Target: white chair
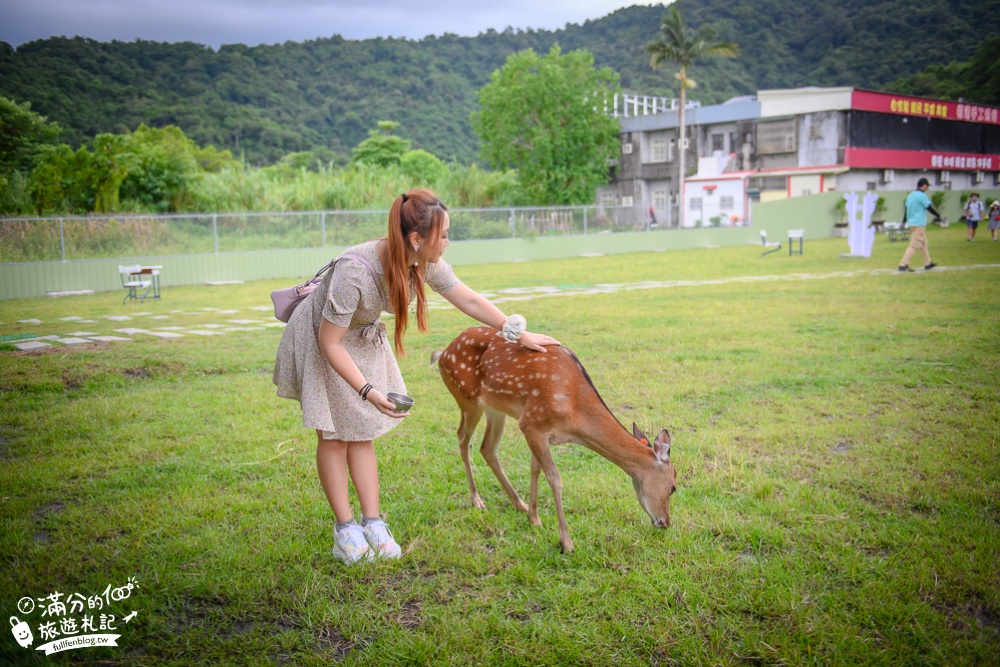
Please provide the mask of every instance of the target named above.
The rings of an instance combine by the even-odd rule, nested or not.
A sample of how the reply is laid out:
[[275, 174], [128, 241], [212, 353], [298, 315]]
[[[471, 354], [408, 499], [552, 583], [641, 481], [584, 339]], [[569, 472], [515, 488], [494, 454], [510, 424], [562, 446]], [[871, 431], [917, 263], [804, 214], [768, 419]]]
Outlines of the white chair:
[[[767, 238], [767, 230], [761, 230], [761, 239], [762, 245], [766, 250], [761, 254], [761, 258], [762, 257], [772, 253], [780, 251], [781, 247], [781, 242], [772, 243], [768, 243]], [[772, 248], [769, 250], [766, 248]]]
[[[140, 265], [119, 265], [119, 271], [122, 287], [128, 290], [123, 300], [123, 305], [129, 300], [133, 301], [137, 300], [144, 301], [150, 290], [151, 282], [143, 279], [141, 274], [142, 268]], [[143, 291], [140, 295], [140, 290], [145, 290]]]
[[[788, 230], [788, 243], [789, 257], [796, 252], [801, 255], [803, 254], [803, 244], [804, 230]], [[793, 250], [793, 240], [798, 239], [798, 251]]]

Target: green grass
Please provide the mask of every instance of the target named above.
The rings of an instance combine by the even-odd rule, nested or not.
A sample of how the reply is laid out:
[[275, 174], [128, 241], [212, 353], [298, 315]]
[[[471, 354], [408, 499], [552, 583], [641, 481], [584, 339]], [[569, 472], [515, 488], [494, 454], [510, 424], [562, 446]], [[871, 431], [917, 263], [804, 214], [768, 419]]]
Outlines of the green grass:
[[[548, 298], [501, 304], [575, 349], [618, 419], [651, 430], [671, 429], [678, 485], [669, 531], [651, 529], [624, 472], [576, 444], [555, 447], [575, 553], [560, 554], [550, 492], [542, 481], [540, 529], [516, 512], [478, 453], [475, 474], [487, 511], [472, 510], [455, 438], [459, 412], [427, 359], [472, 322], [454, 310], [433, 310], [430, 335], [411, 334], [402, 368], [417, 408], [399, 427], [378, 442], [383, 510], [406, 553], [401, 561], [346, 568], [330, 556], [332, 517], [315, 476], [314, 435], [300, 427], [296, 403], [276, 399], [269, 375], [280, 329], [20, 353], [0, 352], [0, 486], [2, 493], [0, 612], [15, 617], [20, 597], [78, 592], [88, 597], [136, 576], [139, 587], [127, 602], [115, 603], [120, 648], [85, 648], [47, 658], [0, 639], [0, 664], [62, 664], [76, 659], [138, 665], [277, 664], [901, 665], [994, 665], [1000, 650], [1000, 442], [1000, 268], [903, 275], [864, 272], [895, 267], [904, 246], [879, 240], [872, 260], [840, 260], [844, 241], [807, 242], [804, 257], [767, 256], [747, 247], [460, 268], [459, 275], [474, 289], [858, 272], [826, 279], [736, 282]], [[39, 331], [15, 321], [37, 316], [54, 334], [107, 325], [58, 322], [58, 317], [258, 306], [281, 282], [164, 289], [162, 302], [122, 308], [118, 294], [0, 303], [0, 336]], [[932, 255], [944, 267], [1000, 264], [1000, 243], [964, 243], [964, 228], [932, 231]], [[509, 422], [500, 454], [513, 484], [527, 496], [530, 457], [515, 424]], [[197, 326], [218, 315], [172, 313], [172, 325]], [[132, 609], [140, 613], [127, 627], [120, 619]], [[38, 609], [27, 619], [37, 639]]]

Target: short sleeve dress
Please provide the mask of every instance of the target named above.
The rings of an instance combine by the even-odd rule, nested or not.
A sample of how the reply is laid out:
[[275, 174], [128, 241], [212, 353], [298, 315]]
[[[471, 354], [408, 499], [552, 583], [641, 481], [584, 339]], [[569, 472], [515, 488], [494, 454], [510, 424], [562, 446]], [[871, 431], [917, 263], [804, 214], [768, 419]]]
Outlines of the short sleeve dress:
[[[407, 393], [385, 326], [380, 319], [381, 313], [389, 308], [382, 294], [386, 293], [385, 278], [376, 252], [378, 241], [370, 241], [349, 249], [344, 253], [363, 257], [372, 267], [382, 284], [380, 290], [368, 268], [358, 259], [343, 256], [325, 275], [320, 285], [297, 307], [284, 330], [277, 352], [273, 376], [278, 396], [300, 401], [303, 427], [323, 431], [323, 438], [347, 441], [366, 441], [381, 436], [399, 424], [400, 420], [382, 414], [370, 403], [361, 399], [358, 394], [328, 363], [319, 348], [318, 338], [320, 325], [323, 318], [336, 325], [349, 328], [343, 344], [367, 382], [384, 394], [390, 391]], [[454, 288], [459, 282], [452, 269], [442, 258], [437, 263], [427, 265], [425, 283], [441, 295]]]

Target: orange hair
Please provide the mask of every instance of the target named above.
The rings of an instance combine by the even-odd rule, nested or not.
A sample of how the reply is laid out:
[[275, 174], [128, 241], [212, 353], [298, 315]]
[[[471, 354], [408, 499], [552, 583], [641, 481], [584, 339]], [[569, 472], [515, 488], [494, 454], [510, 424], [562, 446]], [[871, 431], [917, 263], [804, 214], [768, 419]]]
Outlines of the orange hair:
[[406, 264], [406, 247], [410, 234], [416, 231], [426, 244], [436, 247], [441, 243], [443, 221], [447, 214], [447, 209], [434, 193], [424, 189], [414, 189], [396, 198], [389, 212], [387, 240], [388, 252], [388, 264], [385, 268], [389, 305], [395, 316], [394, 346], [398, 355], [404, 356], [403, 335], [407, 329], [411, 279], [418, 299], [416, 312], [419, 332], [428, 331], [424, 282], [426, 266], [422, 260], [415, 266]]

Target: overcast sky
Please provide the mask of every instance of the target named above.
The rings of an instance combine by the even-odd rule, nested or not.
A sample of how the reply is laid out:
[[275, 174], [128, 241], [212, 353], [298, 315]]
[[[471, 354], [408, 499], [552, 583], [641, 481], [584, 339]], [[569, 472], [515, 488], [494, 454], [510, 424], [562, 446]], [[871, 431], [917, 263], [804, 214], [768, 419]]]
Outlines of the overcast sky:
[[559, 29], [570, 23], [602, 18], [618, 9], [632, 5], [669, 4], [669, 0], [654, 2], [637, 0], [168, 0], [0, 0], [0, 40], [17, 46], [25, 42], [56, 36], [82, 36], [102, 41], [139, 39], [164, 42], [190, 41], [216, 47], [234, 42], [252, 45], [302, 41], [339, 34], [345, 38], [404, 37], [415, 39], [448, 33], [471, 37], [492, 28], [500, 32], [509, 26], [521, 29]]

